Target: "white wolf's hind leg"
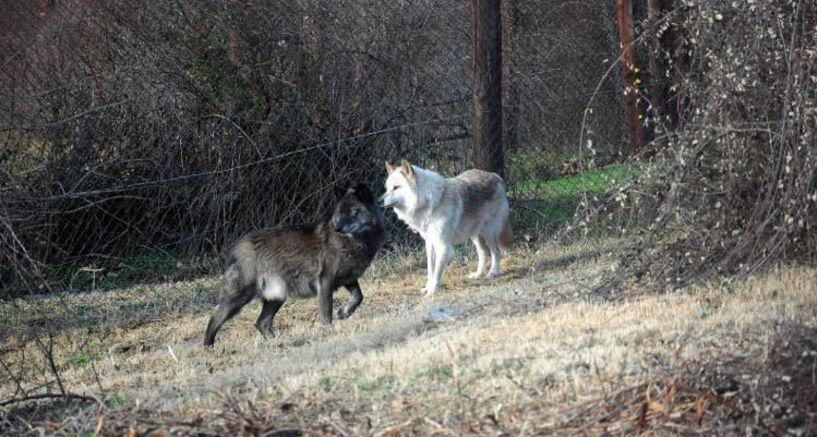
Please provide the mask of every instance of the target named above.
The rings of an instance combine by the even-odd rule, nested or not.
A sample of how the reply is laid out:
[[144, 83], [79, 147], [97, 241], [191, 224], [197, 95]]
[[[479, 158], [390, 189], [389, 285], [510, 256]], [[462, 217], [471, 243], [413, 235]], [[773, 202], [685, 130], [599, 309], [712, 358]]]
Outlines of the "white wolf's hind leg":
[[502, 254], [497, 241], [496, 236], [488, 238], [487, 236], [485, 239], [490, 251], [491, 255], [491, 268], [486, 276], [490, 278], [496, 278], [501, 274], [500, 265]]
[[471, 237], [472, 242], [475, 246], [477, 254], [477, 262], [478, 262], [476, 271], [468, 275], [469, 278], [478, 278], [484, 275], [485, 269], [484, 271], [488, 249], [485, 243], [482, 238], [478, 235]]

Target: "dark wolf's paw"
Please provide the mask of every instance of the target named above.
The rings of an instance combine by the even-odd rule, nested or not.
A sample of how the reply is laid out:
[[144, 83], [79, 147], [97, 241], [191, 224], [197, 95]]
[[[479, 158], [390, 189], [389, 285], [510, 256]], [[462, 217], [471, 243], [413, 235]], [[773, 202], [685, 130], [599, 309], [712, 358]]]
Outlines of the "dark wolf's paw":
[[269, 327], [257, 327], [257, 328], [259, 332], [265, 340], [268, 340], [274, 338], [275, 334], [274, 336], [273, 330]]
[[347, 305], [340, 308], [337, 313], [338, 319], [343, 319], [347, 318], [355, 312], [356, 308], [356, 307]]

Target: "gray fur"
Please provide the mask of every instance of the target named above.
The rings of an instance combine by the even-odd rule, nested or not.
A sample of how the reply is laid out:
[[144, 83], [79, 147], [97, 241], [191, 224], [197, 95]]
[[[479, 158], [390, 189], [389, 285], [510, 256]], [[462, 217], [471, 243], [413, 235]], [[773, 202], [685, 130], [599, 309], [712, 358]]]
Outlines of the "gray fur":
[[255, 327], [266, 337], [271, 335], [273, 318], [286, 299], [318, 297], [322, 323], [330, 324], [332, 320], [332, 304], [334, 291], [343, 285], [353, 297], [337, 314], [342, 319], [352, 314], [363, 300], [358, 280], [367, 268], [383, 243], [384, 233], [380, 212], [371, 193], [366, 186], [361, 184], [345, 193], [336, 205], [331, 221], [317, 224], [269, 228], [250, 232], [238, 240], [230, 250], [222, 281], [221, 295], [205, 333], [204, 344], [208, 346], [214, 344], [215, 336], [222, 324], [238, 313], [241, 308], [257, 296], [264, 302]]
[[452, 183], [450, 187], [456, 187], [459, 196], [462, 200], [463, 208], [463, 214], [467, 219], [481, 217], [482, 215], [482, 210], [500, 195], [504, 197], [504, 185], [502, 179], [495, 173], [474, 169], [470, 169], [465, 171], [454, 178], [449, 179]]

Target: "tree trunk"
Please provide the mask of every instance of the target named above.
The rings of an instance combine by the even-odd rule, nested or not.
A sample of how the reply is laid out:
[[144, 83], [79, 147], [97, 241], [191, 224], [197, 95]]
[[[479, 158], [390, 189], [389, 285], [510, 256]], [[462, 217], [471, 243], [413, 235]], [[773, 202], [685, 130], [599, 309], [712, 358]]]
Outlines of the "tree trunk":
[[670, 95], [671, 99], [674, 99], [674, 105], [671, 105], [673, 116], [674, 127], [679, 130], [685, 120], [685, 110], [686, 106], [684, 92], [685, 75], [687, 67], [687, 49], [685, 41], [684, 17], [683, 12], [680, 16], [676, 17], [671, 27], [672, 34], [672, 52], [671, 56], [672, 68], [672, 80], [673, 84]]
[[641, 151], [644, 141], [638, 110], [638, 94], [635, 88], [635, 48], [633, 44], [633, 28], [632, 5], [630, 0], [616, 0], [617, 19], [620, 47], [622, 51], [622, 86], [624, 90], [624, 107], [630, 147], [629, 156], [637, 155]]
[[[653, 121], [653, 129], [657, 130], [665, 122], [664, 118], [666, 110], [665, 88], [666, 74], [666, 68], [663, 58], [665, 51], [662, 42], [662, 33], [661, 28], [656, 25], [662, 14], [662, 0], [648, 0], [648, 18], [651, 30], [651, 38], [649, 62], [651, 86], [651, 113]], [[660, 133], [656, 132], [656, 136]]]
[[473, 164], [475, 168], [492, 171], [504, 176], [504, 154], [502, 140], [502, 101], [501, 78], [502, 74], [501, 49], [501, 23], [500, 0], [471, 0], [472, 61], [473, 91], [472, 135], [473, 139]]
[[514, 66], [512, 43], [515, 30], [514, 26], [517, 12], [514, 0], [502, 0], [501, 10], [502, 42], [502, 77], [503, 83], [502, 87], [503, 97], [502, 107], [503, 125], [503, 148], [507, 151], [512, 151], [517, 148], [518, 136], [519, 112], [518, 89], [515, 83]]

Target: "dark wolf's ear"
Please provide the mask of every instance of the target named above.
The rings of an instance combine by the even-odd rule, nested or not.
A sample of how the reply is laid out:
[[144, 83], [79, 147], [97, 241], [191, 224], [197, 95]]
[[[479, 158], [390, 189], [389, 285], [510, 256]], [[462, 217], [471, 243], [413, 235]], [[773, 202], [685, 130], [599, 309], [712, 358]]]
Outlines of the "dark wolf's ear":
[[360, 201], [364, 203], [371, 204], [375, 202], [374, 196], [367, 185], [363, 183], [358, 183], [354, 188], [354, 192], [356, 196]]
[[339, 199], [343, 198], [349, 190], [346, 185], [335, 185], [334, 189], [334, 193], [336, 198]]
[[390, 174], [394, 171], [394, 167], [389, 163], [391, 162], [386, 161], [385, 163], [385, 167], [388, 174]]
[[411, 177], [415, 174], [411, 165], [407, 160], [403, 159], [401, 161], [401, 169], [407, 177]]

